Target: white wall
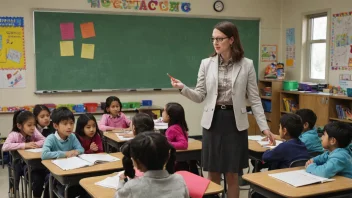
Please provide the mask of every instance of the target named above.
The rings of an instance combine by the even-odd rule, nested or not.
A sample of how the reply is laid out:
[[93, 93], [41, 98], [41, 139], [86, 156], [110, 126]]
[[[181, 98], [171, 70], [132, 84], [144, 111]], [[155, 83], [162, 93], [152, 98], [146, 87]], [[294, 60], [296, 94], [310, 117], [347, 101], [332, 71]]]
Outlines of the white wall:
[[[289, 79], [300, 80], [303, 78], [302, 73], [305, 67], [305, 61], [301, 58], [305, 51], [302, 47], [302, 28], [302, 24], [303, 16], [307, 14], [311, 14], [315, 12], [330, 10], [331, 14], [350, 11], [352, 10], [352, 5], [350, 0], [283, 0], [282, 11], [282, 29], [281, 31], [283, 47], [285, 47], [285, 32], [287, 28], [295, 28], [296, 32], [296, 62], [297, 68], [288, 70], [287, 75]], [[342, 71], [334, 71], [328, 69], [329, 77], [327, 82], [333, 85], [338, 85], [338, 81], [339, 75]], [[342, 72], [352, 74], [352, 71], [344, 71]], [[328, 36], [328, 42], [331, 43], [331, 38]], [[329, 64], [330, 60], [326, 63]], [[328, 47], [327, 50], [331, 50]], [[282, 54], [285, 56], [285, 53]]]
[[[25, 38], [26, 62], [27, 66], [26, 77], [27, 87], [23, 89], [0, 89], [0, 106], [29, 105], [33, 105], [39, 103], [54, 103], [58, 104], [71, 103], [96, 102], [104, 101], [107, 96], [112, 95], [111, 93], [96, 94], [98, 93], [82, 94], [38, 95], [34, 95], [35, 87], [35, 66], [33, 34], [33, 25], [32, 14], [33, 10], [38, 8], [43, 9], [62, 10], [68, 12], [76, 10], [81, 11], [96, 12], [96, 11], [109, 13], [110, 12], [116, 13], [121, 12], [133, 12], [132, 10], [106, 9], [107, 8], [92, 9], [86, 0], [62, 0], [58, 1], [50, 0], [14, 0], [10, 1], [4, 0], [0, 0], [0, 10], [1, 16], [20, 16], [24, 17], [25, 23]], [[213, 9], [213, 1], [195, 0], [191, 0], [191, 11], [187, 16], [197, 15], [198, 16], [206, 16], [228, 18], [261, 18], [260, 39], [260, 44], [278, 44], [281, 50], [280, 36], [280, 27], [281, 21], [280, 16], [281, 4], [281, 0], [223, 0], [225, 7], [224, 11], [220, 13], [216, 13]], [[173, 101], [181, 103], [185, 107], [187, 121], [189, 125], [191, 135], [197, 135], [201, 134], [200, 120], [202, 112], [202, 104], [196, 104], [186, 99], [177, 92], [152, 92], [142, 93], [136, 92], [134, 93], [113, 93], [123, 101], [139, 101], [143, 99], [151, 99], [155, 105], [163, 106], [168, 102]], [[2, 136], [6, 136], [11, 128], [11, 124], [12, 114], [7, 115], [0, 115], [0, 123]], [[152, 15], [159, 12], [147, 11], [146, 14]], [[261, 64], [260, 69], [261, 73], [266, 64]], [[182, 75], [177, 77], [182, 80]], [[187, 15], [181, 12], [179, 14]], [[282, 54], [279, 53], [279, 59]], [[193, 79], [196, 80], [196, 75]]]

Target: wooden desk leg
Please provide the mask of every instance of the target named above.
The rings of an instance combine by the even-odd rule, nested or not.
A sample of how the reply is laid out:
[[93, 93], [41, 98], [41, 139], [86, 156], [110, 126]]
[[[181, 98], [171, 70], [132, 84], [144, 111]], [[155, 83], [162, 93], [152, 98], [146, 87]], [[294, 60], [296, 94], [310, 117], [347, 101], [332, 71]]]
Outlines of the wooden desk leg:
[[53, 177], [50, 172], [49, 177], [49, 196], [50, 198], [54, 198], [53, 193]]
[[32, 170], [31, 166], [27, 165], [28, 171], [28, 190], [29, 192], [28, 197], [31, 198], [32, 198], [32, 183], [31, 172]]

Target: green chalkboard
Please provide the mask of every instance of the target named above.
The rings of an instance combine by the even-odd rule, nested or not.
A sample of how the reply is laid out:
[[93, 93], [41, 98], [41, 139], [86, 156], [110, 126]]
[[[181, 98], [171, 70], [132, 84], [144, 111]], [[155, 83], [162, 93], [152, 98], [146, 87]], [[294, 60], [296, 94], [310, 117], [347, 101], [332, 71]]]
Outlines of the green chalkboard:
[[[75, 90], [98, 89], [137, 89], [160, 88], [171, 88], [170, 81], [166, 74], [168, 73], [178, 78], [191, 87], [196, 84], [197, 74], [201, 60], [209, 56], [213, 51], [210, 39], [214, 25], [223, 19], [194, 18], [157, 16], [125, 15], [50, 12], [34, 11], [35, 38], [36, 68], [36, 76], [37, 90]], [[254, 60], [256, 70], [258, 66], [259, 42], [259, 20], [230, 20], [238, 26], [242, 43], [245, 49], [245, 56]], [[74, 45], [74, 56], [66, 57], [60, 56], [60, 44], [61, 38], [60, 23], [73, 22], [75, 34]], [[81, 34], [80, 23], [93, 22], [95, 27], [96, 37], [83, 39]], [[94, 60], [81, 58], [82, 43], [95, 44]]]

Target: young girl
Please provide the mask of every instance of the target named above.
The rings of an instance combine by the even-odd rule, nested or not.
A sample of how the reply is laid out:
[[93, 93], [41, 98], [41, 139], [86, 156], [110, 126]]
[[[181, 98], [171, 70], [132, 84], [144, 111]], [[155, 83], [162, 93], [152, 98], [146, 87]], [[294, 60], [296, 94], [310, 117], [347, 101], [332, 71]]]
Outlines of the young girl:
[[98, 153], [104, 152], [102, 142], [101, 135], [95, 118], [91, 113], [81, 114], [77, 121], [77, 124], [75, 132], [77, 138], [81, 144], [85, 151], [85, 154]]
[[44, 137], [46, 137], [51, 134], [55, 133], [55, 130], [50, 119], [50, 111], [48, 107], [44, 105], [36, 104], [33, 110], [33, 111], [36, 121], [36, 127], [39, 132], [41, 132]]
[[99, 128], [104, 131], [125, 128], [129, 128], [130, 126], [131, 121], [126, 117], [124, 113], [121, 112], [122, 106], [121, 102], [120, 102], [119, 98], [118, 98], [114, 96], [111, 96], [106, 99], [106, 108], [104, 109], [104, 113], [105, 113], [102, 117], [99, 123]]
[[[122, 150], [123, 155], [124, 153], [123, 164], [125, 171], [123, 175], [121, 175], [117, 191], [114, 198], [131, 197], [161, 197], [165, 196], [169, 197], [188, 198], [189, 196], [188, 191], [182, 176], [174, 173], [174, 165], [176, 157], [176, 151], [168, 142], [166, 138], [162, 134], [151, 132], [139, 133], [133, 140], [126, 143], [127, 145]], [[135, 179], [135, 171], [134, 166], [140, 171], [144, 173], [144, 176]], [[130, 178], [129, 182], [127, 178]]]
[[[13, 121], [13, 125], [12, 132], [8, 136], [2, 148], [4, 152], [5, 151], [10, 151], [22, 149], [27, 149], [42, 148], [45, 138], [42, 134], [35, 130], [36, 120], [35, 122], [35, 117], [32, 112], [26, 111], [18, 111], [14, 113]], [[34, 170], [31, 172], [32, 180], [32, 185], [33, 193], [34, 197], [41, 197], [46, 174], [44, 170]], [[15, 179], [16, 191], [18, 191], [20, 177], [24, 174], [24, 169], [25, 164], [20, 162], [20, 158], [17, 154], [15, 157], [14, 155]]]
[[154, 122], [153, 120], [148, 114], [144, 113], [137, 113], [132, 119], [132, 128], [133, 134], [123, 134], [124, 137], [133, 137], [143, 132], [153, 132], [154, 130]]
[[175, 149], [180, 150], [184, 150], [188, 148], [188, 127], [185, 118], [185, 113], [183, 108], [180, 104], [176, 103], [167, 103], [162, 114], [163, 121], [168, 124], [168, 128], [165, 133], [166, 136], [169, 142]]

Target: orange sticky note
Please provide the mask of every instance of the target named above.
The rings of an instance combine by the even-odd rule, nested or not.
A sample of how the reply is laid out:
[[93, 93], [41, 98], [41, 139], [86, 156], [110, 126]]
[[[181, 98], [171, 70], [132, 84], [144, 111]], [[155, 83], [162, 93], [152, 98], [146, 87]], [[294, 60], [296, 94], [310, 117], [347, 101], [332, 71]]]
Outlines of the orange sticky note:
[[82, 37], [83, 38], [89, 38], [94, 37], [96, 36], [93, 22], [86, 22], [88, 23], [84, 23], [80, 24], [81, 31]]
[[294, 59], [287, 59], [286, 62], [286, 66], [293, 66], [294, 64]]

